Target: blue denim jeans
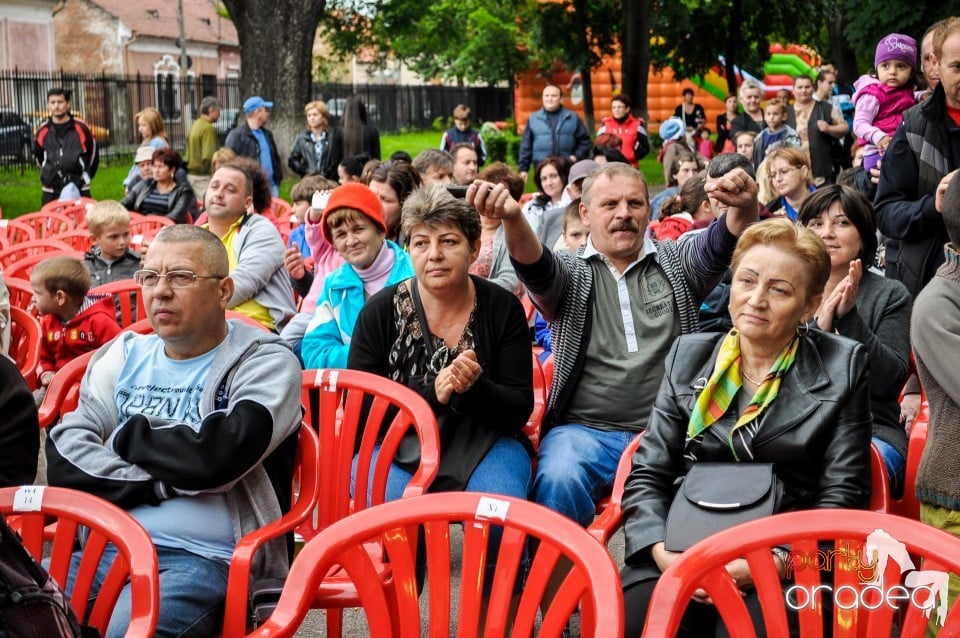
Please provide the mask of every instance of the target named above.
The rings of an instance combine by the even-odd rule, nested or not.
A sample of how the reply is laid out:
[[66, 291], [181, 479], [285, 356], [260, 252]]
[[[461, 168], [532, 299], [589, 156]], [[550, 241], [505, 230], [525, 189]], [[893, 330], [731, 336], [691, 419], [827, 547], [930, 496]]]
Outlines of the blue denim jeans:
[[585, 527], [593, 520], [596, 509], [595, 502], [610, 492], [620, 458], [626, 448], [637, 433], [630, 431], [608, 431], [577, 424], [554, 426], [540, 442], [536, 476], [534, 480], [532, 500], [576, 521]]
[[905, 471], [906, 462], [904, 456], [899, 453], [894, 447], [885, 441], [877, 437], [872, 437], [872, 442], [879, 450], [884, 461], [886, 472], [890, 486], [891, 493], [894, 497], [898, 497], [902, 496], [904, 487]]
[[[229, 564], [205, 558], [183, 550], [157, 546], [156, 550], [158, 555], [160, 594], [160, 614], [155, 637], [202, 638], [217, 634], [222, 627]], [[125, 635], [131, 612], [131, 591], [129, 585], [121, 591], [104, 638], [121, 638]], [[91, 593], [90, 603], [92, 604], [116, 553], [116, 548], [110, 544], [104, 552]], [[67, 591], [71, 590], [74, 576], [79, 566], [80, 554], [76, 552], [72, 558]]]

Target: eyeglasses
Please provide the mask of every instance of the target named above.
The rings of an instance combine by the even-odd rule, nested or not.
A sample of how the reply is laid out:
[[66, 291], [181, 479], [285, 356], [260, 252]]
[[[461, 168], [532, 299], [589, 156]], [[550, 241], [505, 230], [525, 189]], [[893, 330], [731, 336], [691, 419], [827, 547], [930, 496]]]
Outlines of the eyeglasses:
[[781, 169], [774, 171], [770, 171], [769, 174], [771, 180], [774, 180], [778, 178], [784, 178], [791, 172], [800, 169], [792, 166], [790, 167]]
[[156, 271], [147, 269], [143, 269], [135, 272], [133, 278], [136, 283], [143, 288], [154, 288], [158, 283], [162, 277], [169, 287], [175, 289], [184, 289], [189, 288], [195, 285], [198, 279], [223, 279], [227, 276], [210, 276], [198, 275], [192, 271], [182, 270], [175, 270], [162, 274]]

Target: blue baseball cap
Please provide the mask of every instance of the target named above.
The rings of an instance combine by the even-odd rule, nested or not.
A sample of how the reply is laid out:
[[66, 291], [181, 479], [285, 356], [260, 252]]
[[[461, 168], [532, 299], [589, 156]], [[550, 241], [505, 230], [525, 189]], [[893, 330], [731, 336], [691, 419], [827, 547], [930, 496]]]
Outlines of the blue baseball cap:
[[253, 96], [246, 100], [243, 105], [244, 112], [248, 114], [263, 106], [268, 109], [272, 109], [275, 103], [266, 101], [261, 96]]

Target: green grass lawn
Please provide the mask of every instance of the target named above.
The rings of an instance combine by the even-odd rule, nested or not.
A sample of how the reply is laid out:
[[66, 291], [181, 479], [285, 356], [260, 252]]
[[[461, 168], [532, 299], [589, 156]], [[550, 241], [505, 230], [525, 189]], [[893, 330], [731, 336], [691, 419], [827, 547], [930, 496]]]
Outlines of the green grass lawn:
[[[39, 210], [41, 197], [38, 169], [30, 168], [23, 171], [0, 171], [0, 206], [4, 218], [13, 218], [25, 213]], [[103, 158], [92, 185], [91, 194], [94, 199], [121, 199], [123, 195], [122, 181], [126, 176], [132, 163], [132, 156]], [[394, 151], [405, 150], [414, 158], [421, 150], [438, 147], [442, 133], [427, 131], [381, 136], [381, 155], [387, 160]], [[662, 168], [656, 159], [656, 155], [652, 153], [639, 164], [650, 185], [663, 184]], [[281, 197], [288, 200], [290, 191], [297, 179], [287, 178], [281, 184]], [[532, 171], [527, 186], [528, 191], [534, 191]]]

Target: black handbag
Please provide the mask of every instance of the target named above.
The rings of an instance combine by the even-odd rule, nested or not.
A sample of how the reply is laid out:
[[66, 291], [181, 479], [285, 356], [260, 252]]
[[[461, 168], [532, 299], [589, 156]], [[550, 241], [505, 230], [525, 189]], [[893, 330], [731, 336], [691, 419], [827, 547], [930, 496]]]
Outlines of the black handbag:
[[742, 523], [771, 515], [776, 512], [780, 497], [781, 487], [770, 463], [736, 463], [699, 462], [694, 464], [683, 480], [670, 507], [666, 521], [665, 550], [677, 552], [684, 551], [697, 542], [717, 532]]

